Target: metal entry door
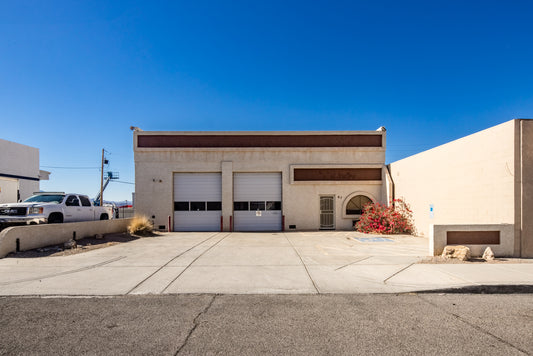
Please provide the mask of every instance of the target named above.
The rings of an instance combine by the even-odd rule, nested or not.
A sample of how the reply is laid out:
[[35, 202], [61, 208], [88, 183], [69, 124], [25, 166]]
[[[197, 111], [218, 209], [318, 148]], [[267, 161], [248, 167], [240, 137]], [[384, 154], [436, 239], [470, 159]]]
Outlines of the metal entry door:
[[334, 203], [334, 196], [320, 196], [320, 229], [335, 229]]

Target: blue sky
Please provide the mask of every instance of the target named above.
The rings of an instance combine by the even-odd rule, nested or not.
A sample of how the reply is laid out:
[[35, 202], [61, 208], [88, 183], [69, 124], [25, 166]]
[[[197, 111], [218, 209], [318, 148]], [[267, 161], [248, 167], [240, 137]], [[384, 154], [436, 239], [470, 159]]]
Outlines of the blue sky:
[[[51, 179], [41, 183], [42, 189], [80, 192], [93, 195], [99, 190], [99, 169], [101, 148], [108, 150], [109, 169], [120, 173], [121, 182], [134, 182], [131, 124], [146, 130], [373, 130], [385, 125], [388, 136], [387, 162], [393, 161], [514, 118], [533, 118], [533, 29], [530, 22], [533, 11], [532, 1], [135, 1], [0, 1], [0, 138], [40, 148], [41, 168], [52, 172]], [[131, 199], [133, 184], [111, 183], [104, 198], [118, 200]], [[85, 167], [80, 169], [49, 167]]]

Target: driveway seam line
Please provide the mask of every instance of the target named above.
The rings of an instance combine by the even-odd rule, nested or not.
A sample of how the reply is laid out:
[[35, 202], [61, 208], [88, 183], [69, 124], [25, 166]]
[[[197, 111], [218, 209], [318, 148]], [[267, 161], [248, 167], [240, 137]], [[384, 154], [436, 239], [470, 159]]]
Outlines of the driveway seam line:
[[321, 294], [320, 290], [311, 276], [309, 271], [301, 256], [292, 243], [286, 235], [284, 232], [283, 235], [287, 240], [299, 258], [303, 266], [317, 293], [317, 294]]
[[482, 333], [490, 336], [502, 343], [511, 347], [526, 355], [530, 355], [529, 351], [524, 350], [508, 341], [501, 338], [487, 330], [486, 330], [479, 326], [474, 324], [463, 318], [459, 315], [442, 308], [430, 301], [417, 294], [418, 298], [422, 300], [428, 304], [441, 311], [452, 316], [458, 320], [471, 327], [481, 332]]
[[349, 266], [362, 261], [369, 259], [372, 256], [368, 256], [363, 258], [350, 263], [337, 268], [337, 269], [334, 270], [336, 271]]
[[437, 265], [436, 264], [434, 268], [443, 273], [451, 277], [462, 281], [469, 284], [478, 285], [482, 285], [482, 283], [475, 282], [458, 276], [441, 268]]
[[207, 313], [213, 304], [218, 294], [214, 294], [207, 306], [201, 311], [199, 312], [193, 320], [193, 326], [189, 331], [183, 343], [182, 344], [175, 353], [174, 355], [177, 356], [181, 351], [187, 344], [194, 331], [195, 331], [199, 324], [198, 319], [203, 315]]
[[115, 262], [122, 259], [127, 256], [120, 256], [115, 258], [101, 262], [97, 264], [87, 266], [73, 270], [69, 270], [65, 271], [42, 276], [23, 279], [0, 283], [0, 285], [8, 285], [25, 282], [29, 282], [39, 280], [51, 278], [63, 275], [71, 274], [103, 266], [107, 264]]
[[402, 268], [396, 272], [391, 275], [383, 281], [383, 282], [385, 285], [387, 281], [400, 273], [404, 271], [413, 265], [415, 263], [412, 263], [406, 266], [407, 267]]
[[206, 253], [211, 249], [217, 245], [222, 241], [228, 236], [232, 233], [229, 233], [224, 236], [218, 241], [203, 252], [198, 256], [181, 271], [172, 281], [168, 283], [166, 287], [160, 292], [160, 294], [164, 293], [169, 287], [172, 284], [195, 262]]
[[220, 233], [218, 232], [209, 237], [194, 245], [185, 251], [179, 254], [171, 259], [151, 274], [136, 285], [125, 294], [129, 294], [145, 282], [150, 278], [152, 277], [161, 270], [176, 259], [180, 257], [184, 254], [188, 252], [207, 241], [216, 236], [216, 235]]

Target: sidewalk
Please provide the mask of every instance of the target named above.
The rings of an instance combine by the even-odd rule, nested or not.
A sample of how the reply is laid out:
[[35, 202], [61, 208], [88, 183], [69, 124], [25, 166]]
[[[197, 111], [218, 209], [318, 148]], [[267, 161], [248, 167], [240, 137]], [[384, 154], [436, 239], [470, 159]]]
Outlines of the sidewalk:
[[[106, 248], [64, 257], [16, 258], [0, 258], [0, 295], [60, 295], [69, 296], [198, 293], [240, 294], [397, 293], [444, 290], [459, 288], [480, 288], [484, 286], [507, 286], [507, 291], [533, 291], [533, 259], [509, 259], [505, 262], [438, 264], [419, 263], [427, 255], [427, 240], [419, 237], [401, 236], [374, 239], [354, 232], [293, 232], [289, 233], [166, 233], [161, 236], [141, 239]], [[483, 287], [490, 292], [495, 290]]]

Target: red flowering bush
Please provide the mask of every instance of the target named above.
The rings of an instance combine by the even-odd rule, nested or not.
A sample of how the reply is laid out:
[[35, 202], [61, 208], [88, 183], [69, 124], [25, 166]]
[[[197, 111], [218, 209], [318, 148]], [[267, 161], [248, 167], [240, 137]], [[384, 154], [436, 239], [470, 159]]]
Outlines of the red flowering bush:
[[409, 205], [401, 199], [395, 199], [389, 207], [378, 203], [370, 203], [364, 206], [362, 216], [355, 226], [357, 231], [365, 233], [392, 234], [414, 234], [415, 232], [414, 224], [411, 211]]

